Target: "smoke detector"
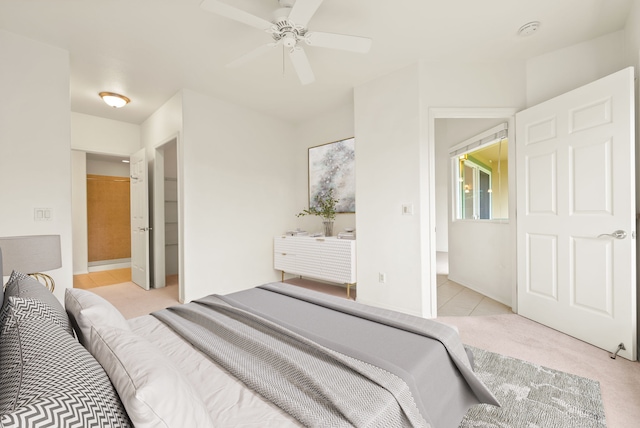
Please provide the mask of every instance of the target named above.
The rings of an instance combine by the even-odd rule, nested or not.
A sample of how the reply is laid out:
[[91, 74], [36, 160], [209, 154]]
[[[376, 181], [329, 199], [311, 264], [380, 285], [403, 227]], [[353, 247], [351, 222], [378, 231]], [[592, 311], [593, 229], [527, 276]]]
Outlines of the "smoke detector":
[[533, 21], [528, 23], [527, 23], [520, 27], [517, 33], [518, 35], [519, 36], [524, 37], [529, 36], [535, 33], [539, 30], [540, 26], [541, 25], [539, 21]]

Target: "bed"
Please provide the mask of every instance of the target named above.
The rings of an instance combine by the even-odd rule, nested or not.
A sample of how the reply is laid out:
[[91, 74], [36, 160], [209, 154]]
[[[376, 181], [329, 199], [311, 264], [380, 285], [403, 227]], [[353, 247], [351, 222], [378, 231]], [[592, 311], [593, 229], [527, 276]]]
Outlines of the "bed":
[[475, 376], [469, 356], [454, 329], [432, 321], [371, 307], [277, 282], [222, 296], [213, 295], [127, 321], [110, 303], [87, 290], [67, 289], [64, 306], [35, 279], [13, 271], [1, 296], [0, 327], [0, 427], [30, 427], [49, 420], [50, 426], [169, 427], [221, 427], [376, 426], [457, 427], [469, 407], [481, 403], [499, 405], [489, 390]]

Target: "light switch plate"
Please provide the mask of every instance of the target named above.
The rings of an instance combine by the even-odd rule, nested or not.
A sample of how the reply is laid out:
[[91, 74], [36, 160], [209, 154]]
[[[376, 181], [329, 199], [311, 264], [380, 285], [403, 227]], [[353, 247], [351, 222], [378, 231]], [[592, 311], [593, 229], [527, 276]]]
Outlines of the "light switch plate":
[[53, 210], [50, 208], [34, 208], [34, 221], [51, 221], [53, 216]]
[[403, 204], [402, 207], [402, 214], [405, 215], [413, 215], [413, 204]]

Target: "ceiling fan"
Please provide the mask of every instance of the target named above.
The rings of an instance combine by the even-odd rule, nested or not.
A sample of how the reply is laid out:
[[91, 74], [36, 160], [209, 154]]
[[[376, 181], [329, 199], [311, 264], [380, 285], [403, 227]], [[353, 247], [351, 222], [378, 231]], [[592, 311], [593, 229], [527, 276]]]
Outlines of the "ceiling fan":
[[257, 48], [241, 56], [227, 65], [229, 67], [235, 67], [243, 64], [268, 52], [279, 45], [289, 49], [289, 56], [298, 77], [303, 85], [311, 83], [316, 80], [310, 64], [302, 45], [330, 48], [362, 53], [368, 52], [371, 46], [371, 38], [322, 32], [309, 31], [307, 27], [308, 23], [324, 0], [278, 0], [280, 7], [274, 11], [272, 21], [261, 18], [217, 0], [203, 0], [201, 5], [203, 9], [261, 30], [271, 34], [273, 41]]

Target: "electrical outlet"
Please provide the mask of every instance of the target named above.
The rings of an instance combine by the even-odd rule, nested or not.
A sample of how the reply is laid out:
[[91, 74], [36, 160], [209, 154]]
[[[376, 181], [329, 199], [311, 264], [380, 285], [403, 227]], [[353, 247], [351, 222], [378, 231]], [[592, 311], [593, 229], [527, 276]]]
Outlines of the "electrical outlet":
[[385, 283], [386, 281], [386, 274], [384, 273], [379, 273], [379, 282], [381, 283]]

